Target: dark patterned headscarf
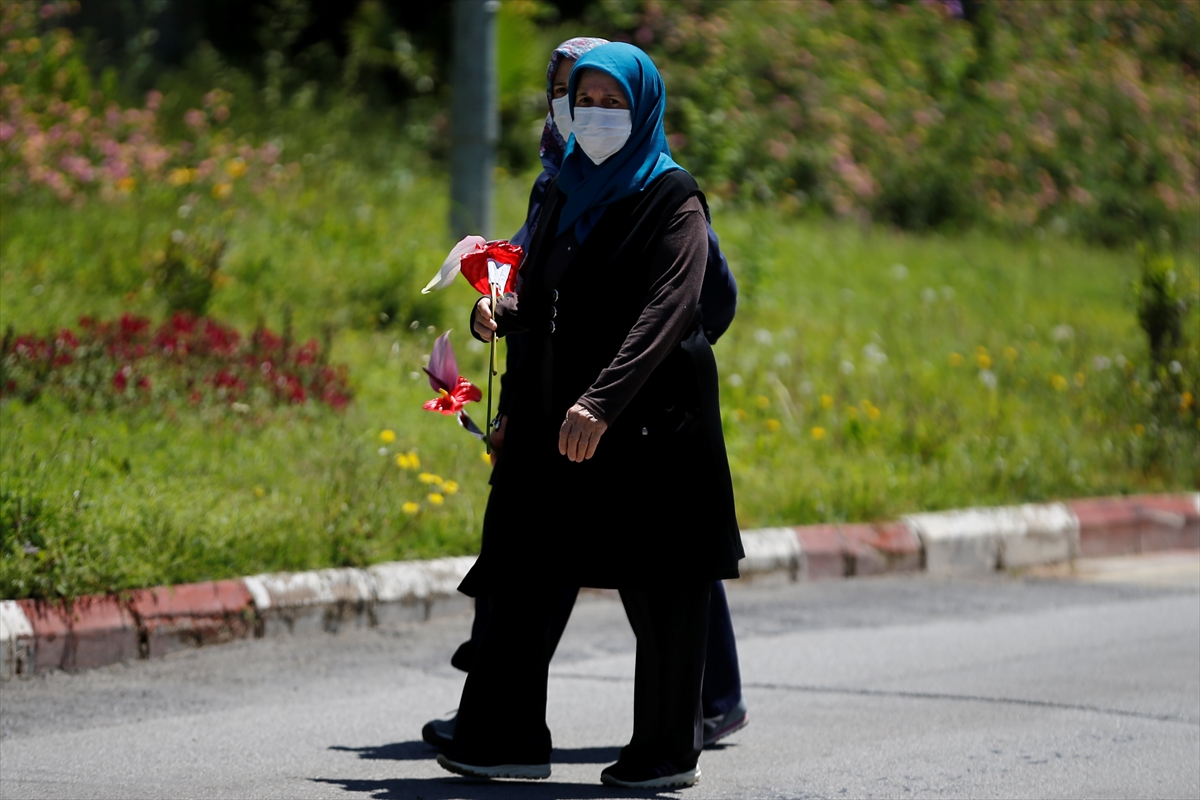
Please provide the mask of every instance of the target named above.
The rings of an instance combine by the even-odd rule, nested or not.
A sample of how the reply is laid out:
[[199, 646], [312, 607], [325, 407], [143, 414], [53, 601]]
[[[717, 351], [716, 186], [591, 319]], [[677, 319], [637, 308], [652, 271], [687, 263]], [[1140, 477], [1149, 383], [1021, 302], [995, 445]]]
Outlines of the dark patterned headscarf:
[[[554, 75], [562, 58], [577, 60], [584, 54], [601, 45], [610, 43], [604, 38], [576, 37], [563, 42], [552, 53], [547, 72], [547, 99], [548, 107], [552, 99]], [[551, 177], [557, 174], [561, 166], [566, 148], [566, 143], [553, 120], [553, 116], [548, 112], [541, 140], [539, 155], [544, 168]]]

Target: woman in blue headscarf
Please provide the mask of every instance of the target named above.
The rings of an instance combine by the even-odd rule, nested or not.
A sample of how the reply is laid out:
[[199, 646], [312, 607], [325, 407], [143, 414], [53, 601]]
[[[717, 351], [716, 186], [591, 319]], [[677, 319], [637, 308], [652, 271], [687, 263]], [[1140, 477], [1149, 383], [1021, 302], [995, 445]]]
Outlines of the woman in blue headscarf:
[[[742, 694], [738, 657], [730, 613], [723, 584], [715, 582], [710, 597], [709, 630], [702, 696], [705, 748], [743, 728], [748, 722], [748, 712]], [[552, 51], [546, 73], [547, 114], [538, 152], [543, 168], [530, 193], [526, 222], [510, 241], [527, 248], [550, 183], [560, 171], [571, 130], [568, 90], [570, 72], [581, 55], [609, 42], [603, 38], [579, 37], [566, 40]], [[708, 227], [708, 254], [700, 300], [706, 337], [712, 345], [726, 331], [736, 311], [737, 287], [710, 223]], [[515, 372], [523, 353], [523, 333], [506, 336], [506, 371], [501, 381], [499, 412], [492, 440], [494, 450], [503, 446], [509, 395], [502, 390], [509, 372]], [[470, 638], [455, 651], [450, 663], [468, 673], [487, 626], [489, 605], [485, 599], [478, 601]], [[546, 641], [546, 659], [551, 658], [572, 611], [578, 592], [577, 587], [565, 587], [550, 599], [554, 608], [553, 623]], [[456, 719], [432, 719], [422, 729], [422, 739], [442, 751], [452, 740]]]
[[708, 253], [707, 208], [695, 181], [671, 157], [663, 129], [666, 90], [652, 61], [635, 46], [608, 43], [581, 56], [571, 74], [568, 95], [573, 122], [560, 172], [550, 184], [530, 237], [520, 291], [491, 308], [489, 299], [476, 305], [472, 329], [483, 338], [522, 332], [525, 352], [504, 386], [509, 396], [506, 438], [493, 473], [480, 558], [459, 589], [491, 600], [491, 619], [464, 688], [453, 740], [438, 762], [452, 771], [480, 777], [548, 777], [551, 739], [545, 723], [546, 681], [545, 639], [551, 626], [549, 595], [562, 586], [618, 588], [638, 639], [633, 737], [617, 762], [602, 772], [605, 784], [650, 788], [689, 785], [697, 780], [702, 735], [700, 701], [711, 582], [735, 577], [742, 552], [720, 422], [716, 372], [700, 302]]

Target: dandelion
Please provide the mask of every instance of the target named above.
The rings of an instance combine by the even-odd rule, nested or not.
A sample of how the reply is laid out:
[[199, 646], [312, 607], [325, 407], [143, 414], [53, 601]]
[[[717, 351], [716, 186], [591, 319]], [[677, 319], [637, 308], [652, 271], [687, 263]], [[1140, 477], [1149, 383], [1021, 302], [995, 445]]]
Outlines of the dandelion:
[[963, 361], [963, 356], [956, 352], [952, 352], [948, 358], [948, 362], [951, 367], [957, 367], [962, 365]]
[[136, 180], [132, 177], [127, 176], [122, 178], [117, 182], [116, 187], [121, 193], [131, 193], [136, 187]]
[[1051, 374], [1049, 380], [1054, 389], [1058, 391], [1065, 391], [1068, 387], [1068, 382], [1066, 378], [1057, 374]]
[[1133, 426], [1134, 434], [1138, 437], [1144, 436], [1145, 430], [1145, 426], [1139, 423]]
[[826, 433], [825, 429], [819, 426], [815, 426], [810, 430], [810, 434], [813, 440], [820, 441], [825, 437]]
[[394, 442], [396, 438], [395, 432], [390, 429], [386, 429], [380, 432], [379, 437], [382, 442], [386, 444], [389, 444]]
[[491, 465], [491, 456], [488, 452], [484, 451], [481, 454], [481, 458], [485, 464]]
[[738, 422], [744, 422], [747, 416], [745, 411], [741, 408], [734, 408], [734, 415]]
[[1184, 391], [1181, 396], [1180, 405], [1181, 410], [1188, 410], [1194, 403], [1194, 397], [1192, 393], [1188, 391]]
[[881, 415], [881, 411], [870, 401], [865, 398], [860, 404], [864, 413], [865, 413], [870, 420], [875, 421], [879, 419]]
[[445, 495], [454, 495], [458, 490], [459, 486], [457, 482], [453, 480], [448, 480], [443, 483], [442, 490]]
[[984, 371], [989, 371], [993, 363], [991, 357], [986, 353], [976, 353], [976, 361], [979, 368]]
[[418, 475], [418, 480], [425, 484], [430, 484], [438, 486], [442, 485], [444, 481], [441, 477], [435, 474], [427, 472], [423, 472]]
[[1082, 372], [1076, 372], [1073, 377], [1074, 384], [1079, 388], [1083, 388], [1086, 382], [1086, 375]]
[[777, 432], [782, 428], [781, 423], [777, 420], [772, 418], [766, 421], [765, 426], [768, 432], [773, 433]]
[[445, 499], [443, 495], [439, 493], [434, 492], [429, 494], [427, 498], [431, 504], [435, 506], [439, 506], [443, 504]]
[[822, 394], [819, 399], [820, 404], [823, 409], [828, 409], [832, 407], [834, 400], [832, 396], [828, 394]]
[[232, 184], [221, 182], [213, 185], [211, 192], [213, 198], [219, 200], [226, 199], [232, 192]]
[[419, 510], [419, 506], [416, 502], [408, 501], [401, 506], [402, 510], [405, 514], [412, 515], [416, 514]]
[[265, 494], [265, 490], [260, 486], [255, 486], [253, 489], [253, 494], [258, 498], [262, 498]]
[[769, 398], [764, 395], [760, 395], [755, 398], [755, 402], [756, 406], [760, 409], [767, 409], [770, 404]]
[[415, 451], [410, 451], [407, 455], [410, 469], [419, 469], [420, 465], [419, 457]]

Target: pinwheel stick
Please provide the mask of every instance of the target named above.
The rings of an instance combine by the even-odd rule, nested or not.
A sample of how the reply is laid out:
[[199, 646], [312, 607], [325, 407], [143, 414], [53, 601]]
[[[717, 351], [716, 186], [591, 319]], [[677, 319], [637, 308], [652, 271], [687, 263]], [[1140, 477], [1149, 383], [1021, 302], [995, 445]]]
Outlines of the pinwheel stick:
[[[487, 408], [485, 445], [486, 451], [490, 456], [492, 452], [491, 438], [492, 432], [492, 400], [493, 378], [496, 374], [496, 335], [494, 331], [490, 341], [490, 357], [488, 373]], [[494, 316], [497, 302], [498, 288], [495, 283], [490, 284], [491, 309]]]

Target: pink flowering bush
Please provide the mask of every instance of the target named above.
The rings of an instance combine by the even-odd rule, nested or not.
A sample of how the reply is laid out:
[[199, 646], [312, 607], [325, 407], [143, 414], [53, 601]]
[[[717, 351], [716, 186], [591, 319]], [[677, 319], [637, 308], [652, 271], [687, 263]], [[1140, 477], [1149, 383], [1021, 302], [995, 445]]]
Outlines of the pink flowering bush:
[[661, 68], [670, 94], [667, 125], [673, 152], [711, 194], [728, 199], [774, 199], [796, 210], [815, 207], [833, 215], [865, 217], [909, 228], [984, 222], [1012, 230], [1047, 224], [1111, 244], [1160, 233], [1193, 234], [1200, 211], [1200, 146], [1200, 5], [1194, 2], [1051, 2], [1007, 0], [975, 4], [980, 13], [967, 22], [957, 2], [663, 2], [659, 0], [603, 0], [593, 12], [597, 32], [647, 48]]
[[226, 404], [243, 413], [272, 406], [317, 402], [340, 411], [353, 399], [345, 366], [329, 364], [315, 339], [299, 345], [260, 326], [248, 338], [213, 319], [179, 313], [155, 327], [149, 319], [128, 314], [110, 322], [81, 317], [77, 330], [65, 328], [52, 335], [16, 334], [11, 328], [6, 332], [0, 352], [0, 399], [19, 397], [32, 403], [46, 392], [60, 397], [72, 410], [93, 410], [154, 404], [161, 408], [174, 404], [194, 406]]
[[204, 96], [202, 107], [184, 110], [185, 138], [167, 141], [162, 134], [162, 94], [148, 91], [141, 108], [124, 108], [95, 86], [70, 32], [62, 27], [39, 37], [37, 24], [71, 12], [78, 4], [59, 1], [43, 4], [13, 0], [0, 6], [0, 195], [17, 196], [44, 190], [63, 201], [83, 202], [94, 195], [111, 202], [147, 186], [200, 188], [219, 201], [227, 201], [246, 184], [252, 191], [290, 174], [279, 162], [279, 150], [271, 143], [256, 147], [236, 141], [229, 126], [233, 96], [217, 88]]

